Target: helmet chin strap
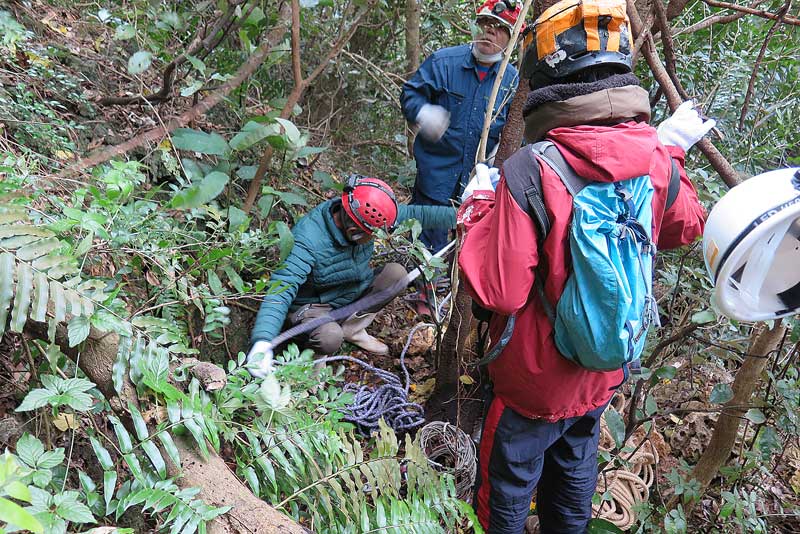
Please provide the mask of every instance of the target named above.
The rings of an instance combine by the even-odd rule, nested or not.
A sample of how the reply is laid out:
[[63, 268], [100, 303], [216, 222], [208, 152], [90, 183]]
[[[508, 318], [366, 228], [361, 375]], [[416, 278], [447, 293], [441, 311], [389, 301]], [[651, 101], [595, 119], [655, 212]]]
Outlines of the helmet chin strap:
[[503, 54], [503, 50], [498, 51], [497, 53], [491, 54], [486, 54], [480, 51], [473, 41], [472, 48], [472, 54], [478, 62], [491, 63], [495, 63], [501, 60]]

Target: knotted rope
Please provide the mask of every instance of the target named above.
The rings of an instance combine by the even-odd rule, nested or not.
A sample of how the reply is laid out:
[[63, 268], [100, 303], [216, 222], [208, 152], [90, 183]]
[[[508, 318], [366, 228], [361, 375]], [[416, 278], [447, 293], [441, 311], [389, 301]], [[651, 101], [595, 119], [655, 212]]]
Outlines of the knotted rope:
[[415, 332], [423, 327], [433, 327], [428, 323], [419, 323], [412, 328], [400, 356], [400, 365], [405, 379], [404, 383], [394, 374], [371, 365], [359, 359], [345, 355], [326, 357], [315, 360], [315, 363], [326, 363], [336, 361], [347, 361], [358, 364], [381, 379], [384, 383], [376, 387], [354, 384], [347, 384], [343, 391], [355, 393], [353, 402], [345, 408], [344, 420], [354, 423], [361, 434], [368, 435], [379, 428], [378, 422], [381, 418], [396, 432], [407, 431], [422, 425], [425, 421], [423, 408], [420, 404], [409, 402], [410, 376], [404, 363], [405, 357]]

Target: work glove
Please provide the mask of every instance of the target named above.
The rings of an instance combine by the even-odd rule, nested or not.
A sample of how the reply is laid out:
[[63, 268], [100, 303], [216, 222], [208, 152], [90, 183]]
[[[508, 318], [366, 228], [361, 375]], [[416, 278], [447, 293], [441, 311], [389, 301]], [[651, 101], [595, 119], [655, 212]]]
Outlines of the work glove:
[[714, 119], [703, 119], [695, 108], [693, 101], [689, 100], [681, 104], [675, 111], [672, 116], [662, 122], [657, 129], [658, 140], [664, 145], [680, 147], [686, 152], [717, 124]]
[[270, 342], [261, 340], [255, 342], [247, 355], [247, 368], [251, 375], [256, 378], [263, 378], [273, 372], [273, 348]]
[[498, 168], [494, 167], [489, 167], [482, 163], [476, 165], [473, 172], [473, 176], [470, 180], [461, 196], [461, 200], [462, 204], [477, 191], [494, 191], [500, 178], [500, 172]]
[[437, 142], [444, 134], [449, 126], [450, 112], [440, 105], [424, 104], [418, 113], [416, 118], [416, 122], [419, 128], [419, 133], [427, 140], [431, 142]]

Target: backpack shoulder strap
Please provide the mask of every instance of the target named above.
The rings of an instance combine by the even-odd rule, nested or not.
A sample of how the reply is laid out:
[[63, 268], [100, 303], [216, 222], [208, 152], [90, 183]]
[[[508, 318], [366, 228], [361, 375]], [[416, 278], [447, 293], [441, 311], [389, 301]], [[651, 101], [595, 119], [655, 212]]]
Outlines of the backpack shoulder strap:
[[542, 141], [531, 146], [536, 154], [551, 167], [561, 180], [570, 194], [574, 197], [590, 182], [578, 175], [566, 161], [556, 146], [550, 141]]
[[671, 173], [668, 187], [667, 198], [665, 207], [665, 211], [669, 209], [674, 204], [681, 186], [680, 173], [677, 164], [674, 159], [670, 157], [671, 169]]
[[541, 243], [550, 231], [551, 224], [545, 208], [544, 200], [541, 191], [541, 180], [538, 163], [531, 145], [527, 145], [518, 150], [503, 163], [502, 168], [508, 189], [515, 201], [534, 221]]

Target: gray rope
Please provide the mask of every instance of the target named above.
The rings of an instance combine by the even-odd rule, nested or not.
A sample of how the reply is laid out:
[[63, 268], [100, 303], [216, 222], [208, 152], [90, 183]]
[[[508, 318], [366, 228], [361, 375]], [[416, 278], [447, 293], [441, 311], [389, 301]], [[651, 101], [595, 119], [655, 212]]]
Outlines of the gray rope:
[[424, 410], [420, 404], [409, 402], [410, 376], [404, 363], [404, 359], [415, 332], [421, 328], [435, 326], [428, 323], [419, 323], [412, 328], [400, 356], [400, 364], [405, 380], [404, 385], [396, 375], [351, 356], [344, 355], [325, 357], [315, 360], [315, 363], [326, 363], [336, 361], [349, 361], [360, 365], [380, 378], [385, 383], [375, 387], [347, 383], [343, 391], [353, 392], [355, 396], [354, 401], [345, 408], [344, 420], [354, 423], [361, 434], [368, 436], [379, 428], [378, 422], [381, 418], [396, 432], [407, 431], [418, 427], [425, 423]]

